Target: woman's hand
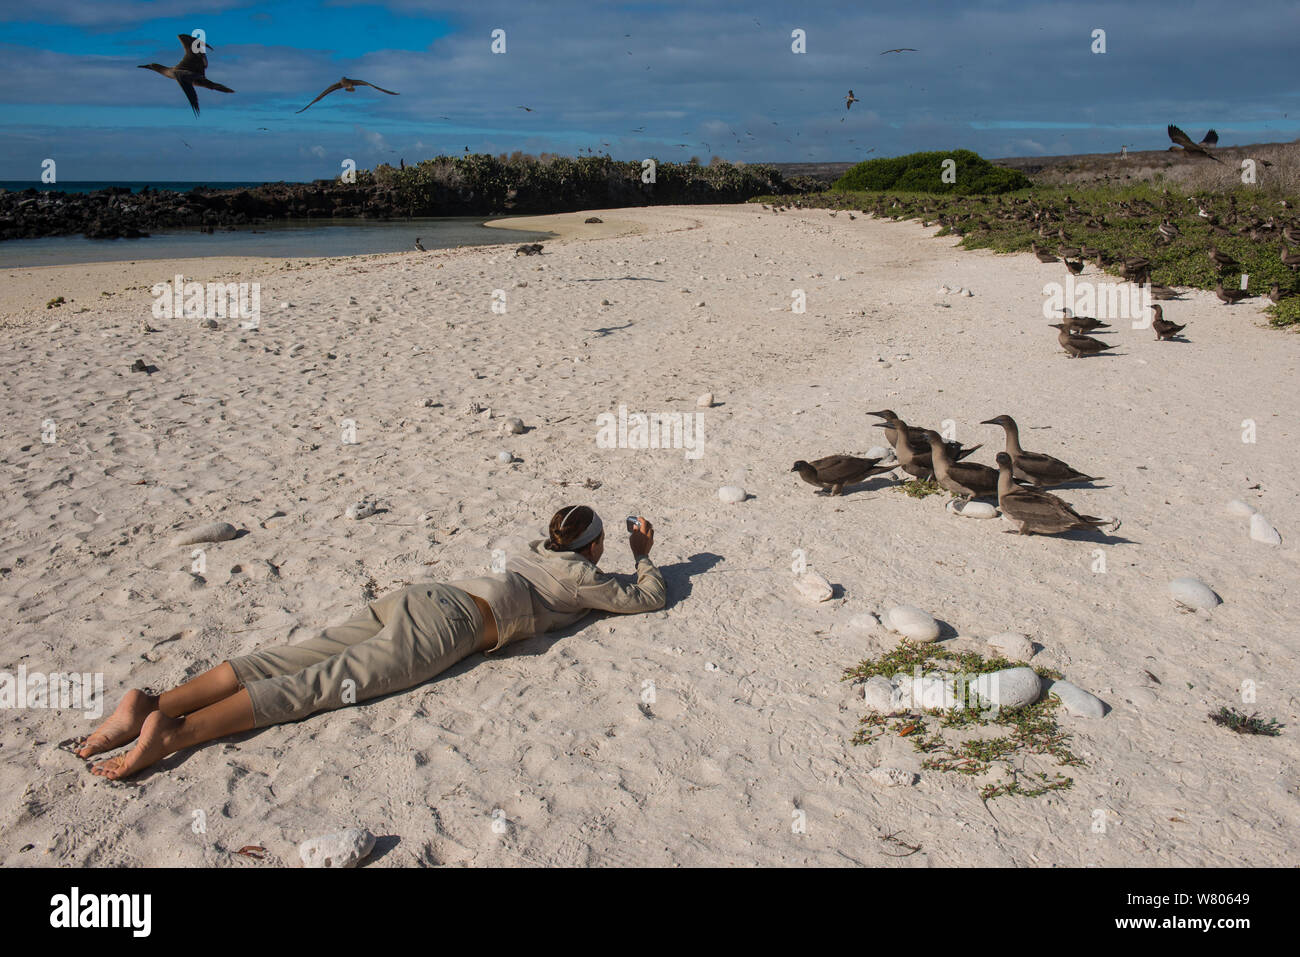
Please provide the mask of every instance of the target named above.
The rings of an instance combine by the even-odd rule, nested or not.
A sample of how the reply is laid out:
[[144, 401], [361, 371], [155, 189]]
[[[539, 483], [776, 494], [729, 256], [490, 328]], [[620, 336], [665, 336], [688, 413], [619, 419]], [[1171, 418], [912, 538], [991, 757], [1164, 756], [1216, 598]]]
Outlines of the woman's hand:
[[643, 517], [638, 517], [638, 526], [629, 533], [629, 542], [632, 553], [635, 558], [648, 555], [653, 544], [654, 536], [653, 527], [649, 521]]

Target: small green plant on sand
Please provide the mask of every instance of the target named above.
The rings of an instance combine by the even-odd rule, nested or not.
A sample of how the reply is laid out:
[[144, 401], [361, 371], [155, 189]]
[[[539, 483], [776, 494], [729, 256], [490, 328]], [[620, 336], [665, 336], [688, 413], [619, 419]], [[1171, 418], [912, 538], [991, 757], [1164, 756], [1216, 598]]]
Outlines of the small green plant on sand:
[[[1082, 767], [1086, 763], [1070, 751], [1070, 735], [1058, 726], [1055, 716], [1058, 700], [1048, 697], [1021, 708], [982, 709], [972, 706], [949, 709], [916, 708], [900, 715], [869, 714], [862, 717], [851, 742], [856, 745], [868, 744], [889, 733], [909, 738], [915, 750], [926, 755], [922, 768], [973, 776], [997, 774], [997, 778], [982, 785], [979, 794], [985, 803], [994, 798], [1013, 795], [1032, 797], [1072, 787], [1074, 779], [1052, 769], [1038, 770], [1025, 767], [1025, 759], [1041, 755], [1055, 759], [1055, 767]], [[1003, 657], [986, 658], [975, 652], [955, 652], [928, 644], [915, 644], [904, 640], [894, 650], [845, 670], [841, 680], [863, 682], [876, 675], [890, 678], [898, 673], [959, 674], [965, 678], [1017, 666]], [[992, 737], [969, 737], [969, 733], [976, 728], [994, 728], [1006, 732]], [[1061, 675], [1045, 667], [1033, 668], [1041, 677], [1059, 679]]]
[[943, 493], [943, 488], [935, 481], [931, 480], [927, 481], [915, 479], [900, 483], [894, 487], [911, 497], [918, 498], [923, 498], [930, 495]]
[[48, 301], [46, 305], [47, 309], [58, 307], [66, 303], [65, 297], [59, 296]]
[[1248, 716], [1234, 708], [1221, 707], [1217, 712], [1210, 712], [1209, 717], [1214, 723], [1227, 728], [1241, 734], [1276, 736], [1280, 735], [1283, 725], [1278, 723], [1275, 719], [1260, 720], [1257, 713]]

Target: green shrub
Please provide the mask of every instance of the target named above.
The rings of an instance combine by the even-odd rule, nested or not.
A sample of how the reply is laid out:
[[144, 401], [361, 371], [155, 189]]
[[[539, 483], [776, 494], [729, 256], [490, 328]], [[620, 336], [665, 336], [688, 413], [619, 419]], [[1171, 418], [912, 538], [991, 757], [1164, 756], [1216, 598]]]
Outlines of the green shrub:
[[[923, 152], [865, 161], [849, 169], [832, 187], [838, 190], [878, 191], [891, 190], [936, 194], [981, 195], [1001, 194], [1029, 187], [1032, 182], [1021, 172], [995, 166], [971, 150]], [[942, 182], [945, 159], [956, 163], [952, 183]]]

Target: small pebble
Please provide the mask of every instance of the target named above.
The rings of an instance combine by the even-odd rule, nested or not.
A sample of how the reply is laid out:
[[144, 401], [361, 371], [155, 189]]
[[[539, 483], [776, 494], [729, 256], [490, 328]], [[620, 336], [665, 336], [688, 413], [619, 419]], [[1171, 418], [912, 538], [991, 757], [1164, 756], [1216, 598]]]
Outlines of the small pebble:
[[718, 666], [712, 662], [706, 662], [705, 666], [705, 670], [711, 672], [715, 672], [718, 670]]
[[509, 417], [504, 420], [500, 428], [503, 434], [523, 434], [525, 430], [524, 422], [519, 417]]
[[714, 394], [711, 392], [706, 392], [698, 397], [696, 401], [697, 408], [709, 408], [713, 406], [714, 402]]
[[510, 464], [514, 461], [514, 457], [512, 453], [506, 450], [501, 450], [496, 455], [496, 460], [499, 464], [506, 465]]
[[173, 547], [206, 542], [218, 542], [233, 539], [237, 534], [236, 528], [231, 524], [224, 522], [215, 522], [181, 532], [172, 541]]
[[955, 499], [950, 499], [946, 506], [946, 510], [962, 517], [981, 519], [993, 519], [999, 514], [997, 510], [992, 504], [974, 501], [960, 503]]
[[1041, 679], [1033, 669], [1024, 666], [977, 675], [970, 681], [969, 690], [980, 702], [999, 707], [1016, 708], [1026, 706], [1039, 700], [1042, 692]]
[[939, 635], [940, 628], [936, 620], [929, 613], [910, 605], [901, 605], [888, 609], [881, 618], [883, 624], [892, 631], [912, 640], [926, 643], [934, 641]]
[[1281, 536], [1262, 514], [1257, 512], [1251, 516], [1250, 536], [1253, 540], [1272, 545], [1281, 544]]
[[348, 506], [345, 513], [347, 518], [353, 520], [359, 520], [375, 514], [377, 507], [373, 501], [369, 500], [364, 500]]
[[1170, 594], [1176, 602], [1190, 609], [1207, 611], [1217, 606], [1222, 600], [1216, 593], [1205, 584], [1197, 579], [1189, 577], [1181, 577], [1170, 582], [1168, 587]]
[[741, 486], [724, 486], [718, 489], [718, 496], [721, 501], [725, 503], [732, 504], [742, 502], [747, 498], [747, 493]]
[[987, 640], [988, 646], [1003, 657], [1015, 661], [1028, 661], [1034, 654], [1033, 644], [1028, 637], [1022, 634], [1008, 632], [991, 636]]
[[879, 786], [888, 787], [911, 786], [916, 782], [918, 776], [912, 772], [897, 768], [880, 766], [868, 773], [868, 777]]
[[833, 595], [833, 586], [825, 577], [813, 571], [807, 571], [795, 580], [795, 586], [798, 593], [804, 600], [815, 603], [822, 602], [830, 599]]
[[1047, 689], [1048, 694], [1056, 696], [1071, 714], [1087, 717], [1103, 717], [1106, 712], [1106, 706], [1100, 699], [1067, 681], [1058, 680], [1052, 682]]
[[299, 855], [305, 867], [318, 868], [346, 868], [354, 866], [371, 853], [377, 840], [366, 828], [352, 828], [340, 832], [323, 835], [303, 842], [299, 847]]
[[202, 321], [201, 326], [208, 329], [215, 329], [219, 328], [217, 321], [209, 318]]

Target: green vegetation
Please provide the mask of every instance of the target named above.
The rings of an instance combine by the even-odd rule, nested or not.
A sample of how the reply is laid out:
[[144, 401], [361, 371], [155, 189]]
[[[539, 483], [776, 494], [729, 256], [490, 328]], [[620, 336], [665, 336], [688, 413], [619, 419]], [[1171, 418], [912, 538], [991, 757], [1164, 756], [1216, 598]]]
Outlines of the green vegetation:
[[[929, 194], [996, 195], [1030, 187], [1032, 182], [1020, 171], [995, 166], [970, 150], [951, 151], [923, 152], [865, 161], [849, 169], [834, 185], [835, 190], [869, 190], [873, 191], [902, 190]], [[953, 160], [951, 182], [944, 182], [942, 176], [945, 160]]]
[[[1055, 771], [1028, 769], [1025, 758], [1044, 755], [1055, 760], [1055, 767], [1083, 767], [1085, 762], [1069, 750], [1070, 737], [1055, 721], [1056, 698], [1048, 697], [1020, 709], [1002, 708], [992, 712], [970, 707], [949, 710], [919, 709], [893, 717], [875, 713], [863, 716], [851, 742], [856, 745], [869, 744], [888, 733], [910, 738], [914, 749], [926, 755], [922, 768], [971, 776], [998, 775], [981, 786], [979, 794], [985, 802], [1003, 796], [1033, 797], [1072, 787], [1073, 779]], [[841, 680], [861, 682], [878, 675], [889, 678], [899, 673], [912, 674], [917, 667], [924, 673], [959, 674], [965, 678], [1016, 666], [1002, 657], [985, 658], [974, 652], [955, 652], [928, 644], [915, 644], [904, 640], [894, 650], [845, 670]], [[1007, 731], [995, 736], [971, 737], [971, 730], [992, 727]], [[1034, 667], [1040, 677], [1058, 679], [1062, 676], [1050, 669]]]
[[943, 493], [943, 489], [935, 480], [929, 480], [912, 479], [893, 486], [897, 490], [902, 491], [910, 497], [921, 499], [930, 495]]
[[[1034, 187], [998, 196], [938, 196], [923, 192], [876, 192], [829, 190], [810, 195], [758, 197], [750, 201], [856, 211], [894, 220], [919, 220], [923, 225], [937, 227], [936, 236], [959, 235], [961, 247], [1005, 253], [1028, 252], [1034, 242], [1054, 253], [1061, 243], [1098, 249], [1107, 263], [1104, 271], [1118, 278], [1121, 268], [1116, 261], [1138, 256], [1150, 259], [1152, 283], [1212, 291], [1221, 278], [1227, 289], [1238, 288], [1240, 273], [1221, 274], [1206, 254], [1212, 244], [1237, 260], [1248, 278], [1248, 292], [1263, 297], [1276, 282], [1284, 299], [1265, 310], [1274, 326], [1300, 325], [1300, 272], [1281, 264], [1281, 226], [1296, 220], [1294, 212], [1300, 200], [1256, 187], [1240, 186], [1228, 191], [1184, 193], [1157, 183], [1142, 182], [1121, 186]], [[1167, 219], [1181, 232], [1170, 244], [1161, 241], [1157, 229]], [[1096, 275], [1096, 256], [1089, 256], [1085, 278]], [[1263, 305], [1267, 301], [1255, 299], [1234, 308], [1251, 314], [1250, 305]], [[1166, 306], [1167, 316], [1177, 321], [1175, 307]], [[1066, 275], [1064, 267], [1058, 267], [1062, 283]]]
[[1261, 720], [1256, 713], [1248, 716], [1234, 708], [1221, 707], [1218, 711], [1209, 714], [1209, 718], [1215, 723], [1241, 734], [1276, 736], [1280, 735], [1282, 726], [1275, 719]]

